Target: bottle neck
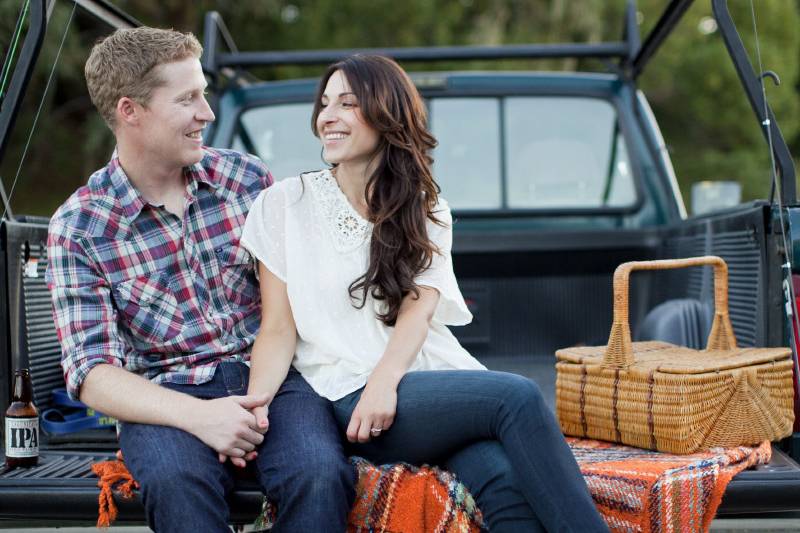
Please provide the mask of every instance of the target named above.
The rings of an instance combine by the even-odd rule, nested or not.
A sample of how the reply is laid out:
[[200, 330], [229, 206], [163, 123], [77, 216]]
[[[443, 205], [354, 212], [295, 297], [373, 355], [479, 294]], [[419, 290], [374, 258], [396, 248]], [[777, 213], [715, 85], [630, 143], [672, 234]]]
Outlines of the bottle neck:
[[32, 385], [30, 375], [27, 371], [17, 371], [15, 374], [12, 402], [20, 402], [27, 403], [32, 402]]

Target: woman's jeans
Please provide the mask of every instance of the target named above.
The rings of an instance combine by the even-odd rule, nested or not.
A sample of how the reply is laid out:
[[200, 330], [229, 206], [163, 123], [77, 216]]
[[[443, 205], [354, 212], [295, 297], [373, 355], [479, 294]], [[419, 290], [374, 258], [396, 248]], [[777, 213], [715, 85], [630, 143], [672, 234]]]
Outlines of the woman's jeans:
[[[345, 530], [347, 515], [354, 499], [356, 474], [343, 452], [341, 438], [334, 420], [330, 402], [316, 394], [300, 375], [292, 369], [270, 406], [269, 413], [270, 425], [255, 461], [257, 479], [264, 493], [276, 503], [279, 512], [273, 532], [326, 532], [339, 533]], [[123, 423], [120, 434], [120, 444], [126, 464], [140, 485], [149, 526], [158, 532], [229, 532], [229, 511], [225, 496], [233, 489], [235, 477], [231, 463], [220, 464], [216, 452], [194, 436], [176, 428], [143, 424]], [[222, 363], [217, 367], [213, 380], [201, 385], [164, 384], [168, 388], [206, 399], [246, 394], [250, 368], [241, 363]]]
[[[437, 464], [454, 473], [474, 495], [490, 532], [557, 531], [582, 533], [608, 531], [593, 502], [577, 464], [538, 388], [531, 380], [514, 374], [486, 371], [455, 370], [410, 372], [400, 381], [396, 414], [393, 425], [368, 443], [350, 445], [349, 452], [377, 463], [404, 461], [415, 464]], [[359, 390], [333, 403], [340, 430], [345, 430], [361, 394]]]

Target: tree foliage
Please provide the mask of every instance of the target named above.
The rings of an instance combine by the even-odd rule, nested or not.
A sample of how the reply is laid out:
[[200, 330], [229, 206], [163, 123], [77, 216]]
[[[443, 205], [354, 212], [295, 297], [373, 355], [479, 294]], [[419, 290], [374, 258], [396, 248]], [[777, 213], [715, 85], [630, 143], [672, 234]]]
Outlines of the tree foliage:
[[[770, 187], [770, 169], [769, 152], [763, 133], [747, 100], [718, 31], [706, 34], [699, 27], [711, 20], [711, 8], [704, 2], [698, 2], [685, 14], [683, 23], [668, 40], [642, 79], [642, 89], [647, 94], [670, 146], [672, 158], [681, 185], [685, 192], [692, 182], [703, 180], [733, 180], [741, 183], [744, 199], [767, 198]], [[765, 84], [768, 99], [787, 141], [794, 142], [798, 135], [798, 52], [800, 48], [799, 17], [797, 3], [782, 1], [755, 2], [758, 39], [757, 45], [750, 2], [729, 2], [730, 10], [755, 69], [759, 69], [758, 50], [763, 70], [775, 70], [783, 81], [780, 87], [774, 87], [768, 79]], [[643, 9], [658, 6], [661, 2], [649, 0], [641, 4]]]
[[[621, 39], [626, 1], [582, 0], [407, 0], [401, 3], [384, 0], [164, 0], [115, 0], [116, 4], [146, 24], [202, 34], [203, 14], [210, 9], [220, 11], [241, 50], [265, 50], [547, 42], [595, 42]], [[647, 68], [640, 85], [652, 105], [668, 143], [684, 196], [694, 181], [727, 179], [741, 182], [745, 200], [769, 195], [769, 155], [761, 132], [742, 90], [718, 33], [709, 26], [710, 2], [698, 0]], [[57, 0], [40, 63], [30, 86], [17, 131], [0, 170], [7, 192], [10, 188], [68, 19], [72, 18], [60, 56], [12, 201], [17, 212], [48, 215], [95, 169], [104, 164], [113, 149], [113, 138], [92, 108], [85, 91], [82, 68], [92, 43], [105, 31], [79, 10], [73, 16], [71, 1]], [[767, 84], [767, 95], [789, 143], [800, 150], [798, 126], [798, 52], [800, 48], [800, 17], [797, 0], [753, 1], [762, 69], [776, 70], [782, 81], [780, 88]], [[548, 69], [605, 68], [601, 63], [567, 60], [457, 64], [442, 62], [413, 68]], [[731, 1], [730, 7], [757, 70], [758, 58], [750, 1]], [[0, 46], [5, 56], [17, 14], [24, 0], [4, 0], [0, 5]], [[666, 4], [663, 0], [638, 0], [642, 35], [651, 29]], [[263, 80], [318, 75], [320, 68], [280, 67], [256, 72]]]

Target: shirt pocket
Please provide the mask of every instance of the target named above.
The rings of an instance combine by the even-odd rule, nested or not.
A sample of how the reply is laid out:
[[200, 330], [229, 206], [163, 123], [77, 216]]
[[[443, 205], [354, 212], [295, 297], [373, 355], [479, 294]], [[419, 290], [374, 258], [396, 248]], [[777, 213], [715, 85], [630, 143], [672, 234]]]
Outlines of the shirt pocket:
[[216, 249], [217, 258], [220, 266], [221, 283], [224, 295], [227, 301], [235, 307], [248, 307], [259, 301], [258, 284], [255, 275], [254, 262], [249, 252], [238, 244], [228, 245]]
[[169, 276], [164, 271], [140, 276], [119, 282], [114, 288], [115, 296], [117, 300], [118, 308], [128, 328], [134, 339], [153, 344], [161, 344], [173, 340], [182, 332], [184, 324], [184, 317], [176, 297], [169, 285]]

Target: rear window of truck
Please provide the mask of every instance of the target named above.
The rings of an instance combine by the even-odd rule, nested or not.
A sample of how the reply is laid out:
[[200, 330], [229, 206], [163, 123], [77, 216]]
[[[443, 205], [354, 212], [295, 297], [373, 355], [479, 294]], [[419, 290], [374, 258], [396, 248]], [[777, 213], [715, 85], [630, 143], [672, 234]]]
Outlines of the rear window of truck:
[[[442, 189], [442, 193], [454, 210], [508, 210], [628, 207], [636, 202], [636, 189], [625, 140], [619, 128], [616, 110], [609, 102], [598, 98], [537, 96], [477, 97], [429, 97], [430, 127], [440, 144], [434, 152], [434, 174]], [[309, 123], [312, 107], [311, 103], [291, 103], [250, 108], [242, 113], [232, 148], [257, 153], [266, 163], [277, 180], [324, 167], [319, 142], [311, 133]]]

